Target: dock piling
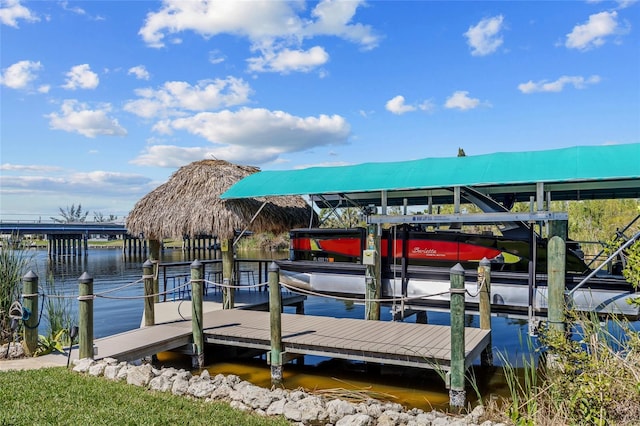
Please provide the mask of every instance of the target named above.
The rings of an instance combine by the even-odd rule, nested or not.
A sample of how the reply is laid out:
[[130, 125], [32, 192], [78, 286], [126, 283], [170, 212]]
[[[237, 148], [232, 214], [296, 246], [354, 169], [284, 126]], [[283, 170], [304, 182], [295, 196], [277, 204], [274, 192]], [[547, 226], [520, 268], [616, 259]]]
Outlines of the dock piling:
[[550, 238], [548, 242], [548, 316], [549, 329], [554, 329], [561, 332], [565, 331], [564, 317], [565, 301], [564, 293], [565, 291], [565, 274], [566, 256], [565, 243], [563, 239], [557, 235]]
[[458, 411], [465, 407], [466, 400], [465, 381], [465, 326], [464, 322], [465, 308], [465, 272], [463, 267], [459, 263], [450, 269], [450, 281], [451, 285], [450, 292], [451, 351], [450, 380], [449, 396], [451, 409]]
[[148, 259], [143, 265], [143, 274], [145, 298], [144, 299], [144, 326], [153, 326], [155, 323], [155, 298], [158, 296], [152, 296], [158, 292], [155, 292], [154, 277], [154, 264]]
[[[33, 356], [37, 348], [38, 338], [38, 325], [39, 320], [38, 297], [38, 282], [39, 278], [33, 271], [29, 271], [23, 278], [23, 312], [22, 319], [25, 326], [24, 335], [25, 348], [28, 356]], [[28, 318], [25, 319], [25, 311], [29, 311]]]
[[79, 294], [78, 298], [79, 304], [79, 359], [90, 358], [94, 357], [93, 345], [94, 333], [93, 301], [95, 297], [93, 293], [93, 278], [85, 271], [79, 278]]
[[222, 264], [223, 276], [223, 309], [234, 309], [234, 301], [235, 289], [230, 287], [235, 281], [233, 278], [234, 266], [234, 256], [233, 239], [223, 239], [221, 242]]
[[271, 380], [272, 386], [280, 386], [282, 383], [282, 341], [281, 318], [282, 307], [281, 304], [281, 295], [279, 285], [279, 266], [273, 261], [269, 266], [268, 272], [269, 278], [269, 300], [270, 322], [270, 335], [271, 347], [269, 356], [271, 372]]
[[192, 320], [192, 328], [194, 348], [194, 352], [192, 359], [192, 366], [195, 368], [203, 368], [204, 364], [204, 344], [203, 321], [203, 265], [197, 258], [191, 265]]
[[[480, 328], [484, 330], [491, 330], [491, 262], [485, 257], [480, 261], [478, 269], [479, 301], [479, 316]], [[491, 338], [491, 333], [489, 336], [489, 343], [481, 354], [481, 366], [493, 366], [493, 358]]]

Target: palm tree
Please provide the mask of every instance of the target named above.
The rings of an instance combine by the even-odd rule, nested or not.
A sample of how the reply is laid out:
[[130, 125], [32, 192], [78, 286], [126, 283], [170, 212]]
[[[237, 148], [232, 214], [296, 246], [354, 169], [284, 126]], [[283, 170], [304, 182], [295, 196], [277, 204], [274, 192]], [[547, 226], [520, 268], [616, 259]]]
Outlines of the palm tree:
[[88, 212], [82, 212], [81, 204], [78, 204], [77, 208], [73, 205], [64, 209], [61, 206], [59, 209], [62, 219], [53, 217], [50, 218], [58, 223], [78, 223], [85, 222]]

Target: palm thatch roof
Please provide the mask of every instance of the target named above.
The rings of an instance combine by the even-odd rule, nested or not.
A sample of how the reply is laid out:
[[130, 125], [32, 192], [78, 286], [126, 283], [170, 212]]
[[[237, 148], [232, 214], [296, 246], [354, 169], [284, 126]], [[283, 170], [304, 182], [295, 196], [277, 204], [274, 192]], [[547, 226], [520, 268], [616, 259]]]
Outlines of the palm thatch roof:
[[[247, 229], [254, 232], [284, 232], [292, 228], [308, 226], [313, 213], [313, 223], [318, 221], [310, 206], [299, 196], [270, 197], [235, 200], [221, 200], [218, 196], [241, 179], [260, 170], [256, 167], [237, 165], [221, 160], [201, 160], [182, 167], [171, 175], [169, 180], [152, 191], [138, 201], [126, 219], [126, 226], [130, 234], [135, 235], [143, 234], [147, 239], [182, 238], [185, 236], [194, 237], [202, 235], [210, 235], [225, 239], [233, 238], [235, 230]], [[250, 225], [251, 220], [265, 200], [268, 202]]]

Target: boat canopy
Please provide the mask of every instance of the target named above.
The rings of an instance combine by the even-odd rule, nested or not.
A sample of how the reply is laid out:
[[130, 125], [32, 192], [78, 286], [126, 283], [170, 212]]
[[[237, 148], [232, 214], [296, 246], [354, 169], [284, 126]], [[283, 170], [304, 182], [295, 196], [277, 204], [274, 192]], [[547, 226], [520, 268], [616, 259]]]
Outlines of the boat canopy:
[[515, 201], [525, 201], [534, 196], [539, 185], [543, 183], [545, 192], [551, 192], [554, 200], [600, 199], [611, 198], [640, 198], [640, 143], [600, 146], [578, 146], [559, 149], [522, 152], [501, 152], [490, 154], [463, 157], [431, 158], [397, 162], [366, 163], [355, 165], [328, 167], [313, 167], [304, 169], [277, 171], [262, 171], [248, 176], [236, 183], [221, 195], [221, 199], [233, 199], [269, 196], [302, 195], [318, 196], [326, 201], [345, 197], [360, 205], [379, 204], [384, 197], [389, 205], [412, 204], [425, 204], [426, 197], [433, 197], [434, 202], [443, 202], [443, 198], [450, 199], [453, 187], [471, 187], [498, 200], [509, 197]]

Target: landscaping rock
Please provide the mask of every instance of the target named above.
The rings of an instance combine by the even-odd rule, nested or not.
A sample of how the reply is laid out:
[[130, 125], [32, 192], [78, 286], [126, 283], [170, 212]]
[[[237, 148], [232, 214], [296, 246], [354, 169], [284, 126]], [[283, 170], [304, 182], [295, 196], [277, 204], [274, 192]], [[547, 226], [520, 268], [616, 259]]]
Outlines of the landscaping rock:
[[[197, 377], [188, 371], [171, 368], [155, 369], [150, 364], [134, 365], [112, 359], [108, 359], [97, 362], [90, 359], [75, 361], [74, 371], [94, 375], [102, 375], [111, 380], [119, 380], [126, 379], [128, 383], [145, 387], [158, 392], [170, 392], [176, 395], [184, 395], [209, 401], [228, 401], [233, 408], [263, 416], [281, 416], [302, 426], [322, 425], [349, 426], [476, 426], [485, 413], [484, 407], [477, 407], [465, 416], [450, 416], [438, 411], [425, 412], [416, 408], [407, 410], [399, 404], [379, 401], [371, 399], [357, 404], [338, 399], [328, 399], [300, 390], [292, 391], [280, 388], [268, 389], [259, 387], [234, 375], [226, 376], [219, 374], [212, 378], [206, 369]], [[500, 423], [485, 421], [481, 426], [505, 426]]]

